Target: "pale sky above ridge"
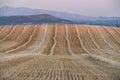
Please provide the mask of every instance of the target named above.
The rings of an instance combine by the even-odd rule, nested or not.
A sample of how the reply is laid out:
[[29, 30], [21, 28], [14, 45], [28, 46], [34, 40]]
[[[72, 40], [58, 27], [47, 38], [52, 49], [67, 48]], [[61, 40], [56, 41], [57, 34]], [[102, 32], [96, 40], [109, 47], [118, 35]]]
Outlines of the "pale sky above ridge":
[[36, 9], [43, 9], [48, 10], [61, 11], [65, 12], [74, 13], [82, 15], [93, 16], [100, 16], [113, 17], [117, 16], [115, 17], [120, 17], [120, 0], [0, 0], [0, 7], [7, 6], [20, 7], [24, 7]]

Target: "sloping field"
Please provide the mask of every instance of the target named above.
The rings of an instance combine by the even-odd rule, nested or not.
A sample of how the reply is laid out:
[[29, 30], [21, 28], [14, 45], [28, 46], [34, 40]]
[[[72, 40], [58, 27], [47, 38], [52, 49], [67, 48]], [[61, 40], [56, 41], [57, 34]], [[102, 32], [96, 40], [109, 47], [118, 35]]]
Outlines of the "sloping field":
[[0, 80], [120, 80], [120, 28], [114, 27], [86, 25], [72, 24], [39, 24], [35, 25], [26, 25], [4, 26], [0, 26]]

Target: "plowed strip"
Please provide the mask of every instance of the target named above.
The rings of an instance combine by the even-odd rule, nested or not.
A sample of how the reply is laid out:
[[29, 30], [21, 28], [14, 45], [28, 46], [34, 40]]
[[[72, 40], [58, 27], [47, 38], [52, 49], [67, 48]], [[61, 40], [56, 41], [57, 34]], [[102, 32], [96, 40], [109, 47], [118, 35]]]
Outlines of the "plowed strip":
[[8, 34], [9, 36], [9, 34], [13, 28], [14, 27], [8, 26], [4, 27], [4, 28], [0, 33], [1, 33], [0, 38], [1, 40], [5, 38], [3, 37], [6, 37]]
[[4, 27], [5, 26], [0, 26], [0, 32]]
[[22, 33], [23, 27], [24, 26], [17, 25], [19, 26], [15, 26], [13, 31], [10, 33], [12, 34], [10, 34], [4, 38], [4, 40], [15, 41], [18, 36]]
[[79, 30], [78, 29], [78, 25], [75, 25], [75, 28], [77, 33], [77, 37], [80, 43], [82, 49], [87, 53], [89, 53], [89, 52], [85, 47], [83, 43], [81, 38], [80, 37]]
[[114, 49], [119, 49], [120, 47], [120, 46], [116, 40], [107, 32], [105, 28], [101, 27], [98, 27], [99, 31], [101, 31], [102, 34], [106, 40], [106, 41], [112, 45], [113, 48], [114, 46]]
[[10, 33], [2, 39], [3, 41], [7, 39], [8, 37], [12, 35], [12, 34], [16, 28], [18, 26], [14, 26]]
[[32, 27], [34, 27], [30, 37], [29, 38], [23, 45], [21, 45], [14, 49], [6, 52], [9, 52], [7, 53], [12, 52], [10, 53], [20, 51], [24, 50], [33, 44], [36, 40], [39, 34], [40, 27], [36, 25], [34, 26]]
[[47, 35], [45, 41], [45, 48], [43, 50], [43, 54], [45, 54], [49, 55], [50, 53], [51, 48], [54, 43], [53, 41], [55, 41], [53, 39], [54, 35], [55, 31], [54, 33], [55, 29], [55, 25], [51, 24], [49, 25], [48, 26], [48, 27], [46, 35]]
[[[97, 35], [96, 37], [94, 36], [98, 34], [97, 33], [93, 34], [92, 33], [93, 32], [95, 31], [91, 31], [90, 33], [89, 25], [88, 27], [86, 27], [90, 36], [91, 39], [94, 43], [97, 49], [96, 51], [98, 52], [99, 50], [99, 54], [102, 55], [104, 54], [105, 55], [106, 55], [103, 49], [102, 51], [101, 48], [99, 44], [96, 42], [99, 40]], [[93, 28], [93, 27], [92, 26], [92, 28]], [[98, 40], [97, 41], [97, 39], [98, 39]], [[102, 53], [102, 54], [101, 54], [101, 53]]]
[[65, 30], [66, 34], [66, 41], [68, 50], [70, 55], [74, 55], [73, 51], [71, 49], [70, 41], [68, 37], [69, 37], [68, 32], [68, 27], [66, 23], [65, 29], [66, 31]]
[[98, 32], [96, 30], [96, 26], [95, 28], [91, 27], [88, 27], [89, 30], [94, 40], [95, 42], [96, 40], [96, 44], [99, 45], [100, 50], [101, 49], [109, 49], [107, 45], [103, 42], [102, 38], [100, 37]]
[[73, 25], [68, 25], [68, 38], [70, 41], [71, 51], [72, 49], [73, 53], [78, 54], [82, 54], [86, 53], [82, 47], [80, 42], [79, 41], [77, 37], [77, 31], [75, 30], [75, 26]]
[[86, 24], [84, 29], [86, 29], [86, 33], [88, 34], [87, 39], [88, 37], [87, 41], [88, 39], [90, 43], [94, 50], [95, 49], [99, 49], [98, 45], [96, 43], [92, 37], [91, 32], [90, 34], [88, 27], [87, 29], [87, 25]]
[[102, 33], [100, 32], [98, 28], [96, 28], [96, 29], [100, 35], [101, 37], [102, 40], [103, 38], [103, 42], [102, 43], [106, 44], [107, 47], [107, 44], [109, 48], [113, 50], [114, 50], [113, 46], [111, 44], [110, 45], [108, 41], [107, 43], [107, 41], [104, 37]]
[[57, 42], [56, 46], [54, 50], [54, 55], [68, 55], [67, 52], [68, 54], [67, 46], [65, 38], [65, 25], [61, 24], [58, 24], [57, 27], [57, 32], [56, 36], [57, 34], [56, 38]]
[[25, 31], [26, 27], [27, 26], [23, 26], [23, 30], [22, 30], [21, 34], [20, 34], [16, 37], [16, 41], [19, 41], [20, 37], [23, 35], [26, 30]]
[[2, 51], [3, 52], [4, 52], [14, 49], [23, 44], [27, 41], [28, 41], [29, 38], [32, 32], [33, 28], [32, 26], [26, 26], [23, 33], [21, 34], [20, 35], [18, 39], [17, 40], [18, 43], [14, 46], [11, 47], [7, 49]]
[[53, 55], [54, 49], [56, 46], [57, 42], [56, 38], [57, 34], [57, 25], [56, 23], [55, 27], [53, 40], [54, 43], [53, 44], [50, 51], [50, 55]]
[[45, 25], [39, 26], [41, 27], [40, 34], [38, 37], [38, 39], [36, 41], [36, 45], [33, 50], [32, 53], [40, 53], [40, 55], [43, 49], [43, 45], [45, 44], [43, 44], [45, 41], [47, 30], [47, 24]]
[[[42, 41], [40, 41], [43, 35], [42, 33], [43, 31], [42, 31], [43, 29], [42, 29], [44, 25], [34, 25], [39, 27], [36, 32], [37, 34], [36, 35], [37, 35], [36, 39], [33, 44], [31, 43], [31, 46], [30, 46], [23, 51], [21, 51], [20, 53], [29, 53], [30, 54], [30, 53], [34, 53], [35, 54], [36, 52], [33, 51], [37, 50], [39, 47], [38, 47], [38, 44]], [[37, 53], [39, 53], [38, 51]], [[38, 33], [37, 33], [38, 32]]]
[[114, 27], [113, 27], [117, 34], [120, 39], [120, 31], [119, 33], [118, 28]]
[[120, 44], [120, 37], [119, 33], [116, 32], [113, 27], [109, 27], [111, 28], [106, 28], [108, 32], [112, 35], [115, 40]]
[[[80, 26], [82, 25], [78, 25], [79, 35], [84, 46], [89, 53], [94, 54], [99, 54], [95, 51], [94, 50], [94, 49], [91, 44], [91, 43], [88, 39], [87, 37], [88, 35], [87, 30], [86, 30], [84, 25]], [[92, 44], [93, 44], [94, 43], [92, 43]]]
[[88, 35], [84, 32], [86, 31], [82, 28], [85, 26], [78, 25], [78, 29], [80, 38], [81, 38], [82, 42], [86, 49], [91, 50], [92, 50], [92, 48], [85, 36], [86, 35]]

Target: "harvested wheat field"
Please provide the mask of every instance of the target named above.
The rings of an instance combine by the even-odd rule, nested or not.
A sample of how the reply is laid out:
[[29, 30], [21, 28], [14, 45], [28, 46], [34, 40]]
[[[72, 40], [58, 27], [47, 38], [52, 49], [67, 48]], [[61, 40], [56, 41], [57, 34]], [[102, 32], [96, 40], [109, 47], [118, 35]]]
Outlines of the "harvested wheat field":
[[0, 80], [120, 80], [120, 28], [109, 26], [99, 26], [91, 25], [69, 24], [37, 24], [35, 25], [26, 25], [4, 26], [0, 26]]

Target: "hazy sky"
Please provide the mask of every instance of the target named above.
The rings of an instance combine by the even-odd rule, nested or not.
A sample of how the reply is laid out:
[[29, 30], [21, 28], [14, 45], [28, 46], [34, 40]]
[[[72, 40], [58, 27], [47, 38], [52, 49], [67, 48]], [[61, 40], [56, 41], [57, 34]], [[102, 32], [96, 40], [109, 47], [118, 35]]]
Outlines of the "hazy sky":
[[0, 0], [0, 7], [5, 6], [9, 6], [22, 7], [26, 7], [36, 9], [41, 9], [52, 10], [61, 11], [75, 13], [83, 15], [94, 16], [116, 16], [120, 17], [120, 0]]

